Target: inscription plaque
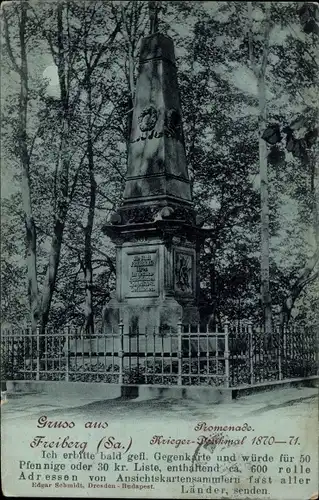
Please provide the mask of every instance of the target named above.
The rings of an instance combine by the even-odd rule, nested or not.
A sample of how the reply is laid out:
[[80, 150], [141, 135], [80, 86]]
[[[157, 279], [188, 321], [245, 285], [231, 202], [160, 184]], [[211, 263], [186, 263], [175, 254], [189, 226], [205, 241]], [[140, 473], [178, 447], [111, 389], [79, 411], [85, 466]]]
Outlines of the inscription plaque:
[[158, 291], [157, 264], [157, 252], [150, 252], [141, 254], [128, 255], [128, 294], [132, 296], [145, 295], [157, 295]]

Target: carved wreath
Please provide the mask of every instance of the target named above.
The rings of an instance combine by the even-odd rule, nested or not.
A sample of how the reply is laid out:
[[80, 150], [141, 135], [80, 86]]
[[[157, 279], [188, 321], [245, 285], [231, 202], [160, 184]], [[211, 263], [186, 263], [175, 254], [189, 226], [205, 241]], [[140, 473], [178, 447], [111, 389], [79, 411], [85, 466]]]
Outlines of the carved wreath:
[[157, 117], [158, 115], [157, 111], [153, 106], [149, 106], [149, 107], [143, 109], [140, 114], [138, 118], [139, 127], [142, 132], [149, 131], [150, 131], [154, 128], [157, 121]]
[[164, 135], [173, 138], [180, 139], [181, 133], [181, 117], [179, 112], [177, 109], [173, 108], [165, 111], [165, 115], [164, 126], [163, 130], [159, 131], [154, 131], [155, 126], [157, 122], [159, 114], [155, 107], [151, 105], [143, 109], [140, 113], [138, 117], [138, 121], [139, 127], [142, 133], [151, 132], [148, 134], [144, 134], [139, 136], [130, 142], [137, 142], [140, 140], [144, 140], [147, 138], [151, 139], [153, 138], [159, 138]]

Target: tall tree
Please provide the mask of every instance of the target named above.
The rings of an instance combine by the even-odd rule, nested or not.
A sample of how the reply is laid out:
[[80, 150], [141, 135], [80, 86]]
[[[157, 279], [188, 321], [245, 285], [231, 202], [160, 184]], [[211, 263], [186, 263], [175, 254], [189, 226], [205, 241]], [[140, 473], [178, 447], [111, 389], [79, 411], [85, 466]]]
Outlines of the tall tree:
[[265, 6], [264, 33], [261, 41], [262, 47], [262, 58], [259, 67], [256, 58], [256, 50], [254, 46], [253, 11], [252, 2], [247, 2], [248, 16], [250, 25], [249, 30], [249, 55], [251, 67], [257, 83], [259, 110], [258, 122], [259, 136], [259, 164], [260, 186], [261, 224], [261, 256], [260, 260], [261, 274], [261, 301], [263, 312], [264, 327], [266, 336], [270, 337], [272, 333], [272, 315], [269, 268], [270, 268], [270, 240], [269, 217], [268, 186], [268, 156], [267, 145], [263, 138], [267, 123], [266, 73], [269, 54], [269, 47], [271, 27], [270, 13], [271, 5], [266, 1]]
[[[85, 66], [83, 52], [80, 43], [85, 44], [89, 34], [88, 24], [78, 27], [75, 3], [69, 2], [46, 6], [37, 11], [25, 1], [14, 4], [13, 10], [5, 10], [4, 17], [7, 52], [20, 80], [19, 115], [17, 119], [18, 126], [19, 156], [22, 169], [22, 195], [25, 213], [31, 319], [34, 330], [39, 322], [43, 333], [48, 322], [59, 269], [63, 239], [70, 207], [75, 194], [80, 172], [87, 157], [90, 171], [91, 197], [88, 223], [84, 229], [86, 243], [85, 248], [84, 271], [87, 277], [87, 291], [91, 286], [90, 269], [91, 249], [90, 239], [93, 225], [95, 186], [93, 168], [92, 141], [87, 132], [86, 150], [82, 154], [76, 134], [76, 116], [81, 106], [82, 94], [90, 87], [92, 74], [106, 50], [111, 52], [112, 44], [119, 31], [119, 24], [115, 25], [108, 38], [102, 42], [91, 47], [90, 61]], [[31, 108], [28, 81], [28, 67], [27, 54], [32, 53], [32, 48], [26, 49], [26, 39], [35, 36], [40, 44], [48, 47], [56, 69], [58, 85], [58, 94], [52, 97], [40, 92], [40, 103], [35, 114], [28, 116], [28, 112]], [[51, 151], [51, 163], [44, 173], [52, 189], [47, 199], [53, 202], [46, 211], [39, 200], [40, 186], [34, 166], [44, 161], [40, 159], [42, 147], [48, 159]], [[36, 228], [45, 238], [48, 249], [42, 284], [39, 280], [43, 273], [38, 270], [37, 254], [40, 250], [37, 246], [37, 237]], [[19, 25], [19, 39], [17, 44], [13, 37], [14, 31]], [[34, 117], [40, 125], [32, 137]], [[18, 53], [21, 64], [17, 62], [13, 53], [15, 48]], [[41, 139], [42, 146], [38, 146], [37, 139]], [[34, 213], [39, 217], [36, 225]], [[47, 136], [43, 135], [45, 129]], [[87, 105], [92, 108], [92, 103]]]
[[[28, 294], [30, 310], [30, 314], [32, 330], [35, 331], [40, 314], [40, 307], [38, 294], [37, 261], [36, 247], [37, 243], [37, 236], [35, 223], [33, 215], [31, 190], [30, 169], [30, 162], [34, 140], [30, 143], [28, 136], [28, 106], [29, 96], [28, 53], [27, 40], [28, 18], [29, 7], [28, 2], [24, 1], [9, 6], [9, 4], [2, 9], [5, 40], [5, 47], [12, 66], [18, 77], [20, 90], [19, 95], [18, 108], [17, 131], [13, 140], [17, 140], [18, 148], [18, 154], [21, 172], [21, 189], [23, 205], [25, 226], [25, 237], [27, 260], [28, 284]], [[15, 55], [11, 39], [18, 31], [18, 47]]]

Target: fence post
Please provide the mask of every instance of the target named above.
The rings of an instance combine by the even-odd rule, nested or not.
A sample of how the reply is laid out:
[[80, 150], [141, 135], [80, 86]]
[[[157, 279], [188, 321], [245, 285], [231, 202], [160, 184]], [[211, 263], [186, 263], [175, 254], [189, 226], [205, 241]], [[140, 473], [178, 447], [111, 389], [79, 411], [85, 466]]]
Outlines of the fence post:
[[225, 317], [224, 324], [224, 329], [225, 345], [224, 349], [225, 369], [225, 387], [229, 389], [230, 383], [230, 377], [229, 356], [229, 322], [228, 317]]
[[70, 338], [69, 340], [70, 334], [70, 327], [68, 324], [66, 331], [66, 347], [65, 351], [66, 361], [66, 367], [65, 380], [68, 381], [69, 381], [69, 361], [70, 343]]
[[[287, 351], [289, 346], [287, 346], [287, 327], [285, 323], [283, 326], [282, 333], [283, 331], [283, 340], [282, 338], [283, 344], [283, 350], [284, 370], [284, 376], [287, 377], [291, 375], [287, 375], [289, 371], [289, 369], [288, 365], [289, 359], [287, 356]], [[288, 336], [288, 340], [290, 337], [291, 336]]]
[[148, 334], [147, 325], [145, 328], [145, 335], [144, 339], [145, 343], [144, 349], [145, 361], [145, 384], [147, 384], [148, 376]]
[[282, 372], [282, 344], [281, 331], [281, 327], [280, 323], [276, 325], [277, 334], [278, 350], [278, 364], [279, 380], [282, 380], [283, 377]]
[[123, 384], [123, 373], [124, 353], [124, 324], [122, 319], [121, 318], [119, 325], [119, 347], [118, 351], [119, 363], [119, 384]]
[[177, 383], [178, 385], [182, 385], [182, 322], [181, 317], [179, 321], [177, 324], [177, 333], [178, 339], [177, 337], [178, 343], [177, 349], [178, 365], [178, 378]]
[[247, 325], [248, 329], [249, 343], [249, 352], [250, 372], [250, 384], [253, 385], [254, 383], [254, 371], [253, 352], [253, 336], [252, 321], [253, 320], [249, 319]]
[[39, 381], [40, 379], [40, 328], [41, 327], [37, 326], [36, 331], [36, 346], [37, 344], [36, 353], [36, 380]]

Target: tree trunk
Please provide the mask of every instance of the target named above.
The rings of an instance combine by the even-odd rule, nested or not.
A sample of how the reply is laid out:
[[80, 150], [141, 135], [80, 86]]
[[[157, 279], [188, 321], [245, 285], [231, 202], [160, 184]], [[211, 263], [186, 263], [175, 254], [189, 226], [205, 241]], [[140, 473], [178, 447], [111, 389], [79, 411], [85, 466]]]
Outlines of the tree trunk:
[[127, 130], [128, 131], [127, 144], [127, 150], [128, 152], [130, 138], [133, 114], [134, 99], [135, 91], [135, 68], [134, 53], [137, 42], [136, 23], [133, 27], [133, 17], [137, 17], [137, 8], [138, 10], [137, 2], [133, 2], [131, 6], [132, 13], [130, 17], [130, 23], [127, 18], [126, 9], [124, 5], [121, 8], [122, 17], [123, 21], [123, 26], [122, 33], [124, 37], [126, 44], [127, 55], [128, 65], [128, 72], [126, 76], [127, 78], [129, 95], [128, 100]]
[[89, 209], [86, 228], [85, 226], [85, 243], [84, 254], [86, 299], [85, 300], [86, 329], [89, 333], [94, 334], [94, 316], [93, 293], [93, 279], [92, 256], [92, 234], [95, 214], [96, 192], [97, 187], [94, 174], [94, 156], [92, 140], [89, 129], [88, 146], [88, 161], [90, 185], [90, 194]]
[[272, 332], [272, 325], [271, 302], [269, 278], [269, 241], [270, 237], [269, 226], [269, 213], [268, 190], [268, 172], [267, 149], [266, 143], [261, 136], [266, 127], [266, 100], [265, 75], [261, 74], [258, 80], [259, 112], [259, 157], [260, 189], [261, 217], [261, 260], [260, 264], [261, 268], [261, 298], [265, 335], [270, 337]]
[[269, 241], [270, 237], [269, 226], [268, 180], [268, 171], [267, 148], [265, 141], [261, 138], [266, 127], [267, 113], [266, 88], [266, 83], [265, 78], [269, 52], [269, 43], [271, 27], [270, 16], [270, 10], [271, 6], [269, 2], [265, 2], [265, 28], [262, 41], [263, 45], [263, 53], [260, 67], [258, 69], [254, 52], [252, 2], [247, 2], [247, 7], [249, 26], [249, 57], [252, 69], [257, 81], [259, 112], [258, 126], [259, 138], [259, 163], [260, 185], [261, 221], [261, 244], [260, 248], [261, 254], [260, 262], [261, 272], [261, 284], [260, 288], [264, 330], [266, 336], [271, 340], [272, 330], [272, 323], [271, 300], [269, 278]]
[[[38, 304], [39, 296], [38, 292], [37, 269], [36, 230], [32, 212], [32, 205], [31, 190], [29, 170], [29, 158], [27, 142], [28, 89], [28, 72], [26, 42], [27, 6], [25, 2], [21, 2], [21, 14], [19, 26], [20, 53], [21, 65], [19, 70], [20, 78], [19, 113], [19, 151], [21, 171], [21, 179], [22, 199], [25, 221], [26, 234], [25, 241], [26, 245], [28, 288], [28, 294], [32, 332], [35, 333], [37, 325], [39, 310]], [[11, 44], [7, 36], [7, 44]]]
[[50, 310], [53, 294], [55, 287], [60, 258], [61, 249], [66, 218], [69, 206], [68, 194], [69, 182], [69, 171], [70, 163], [68, 138], [69, 128], [67, 109], [64, 114], [62, 130], [61, 131], [61, 140], [59, 164], [61, 167], [59, 178], [59, 189], [57, 195], [57, 205], [53, 230], [53, 235], [51, 241], [49, 260], [46, 276], [43, 288], [41, 304], [41, 320], [40, 325], [41, 329], [41, 333], [45, 334], [45, 329], [48, 322]]
[[43, 288], [41, 306], [41, 310], [40, 333], [44, 334], [48, 322], [51, 304], [54, 290], [56, 282], [57, 273], [60, 259], [61, 248], [63, 236], [64, 226], [64, 222], [62, 222], [58, 219], [56, 219], [54, 227], [54, 233], [51, 241], [51, 245], [49, 259], [45, 281]]
[[65, 57], [65, 52], [63, 32], [63, 4], [59, 4], [57, 8], [57, 30], [58, 52], [57, 67], [61, 96], [61, 107], [62, 125], [60, 135], [60, 146], [58, 164], [58, 179], [57, 200], [54, 225], [49, 257], [49, 261], [42, 293], [41, 310], [40, 333], [45, 334], [46, 327], [48, 322], [52, 299], [56, 283], [57, 274], [59, 265], [64, 228], [69, 205], [68, 195], [69, 187], [69, 173], [70, 163], [69, 140], [69, 100], [67, 84], [67, 73]]
[[215, 248], [212, 252], [212, 253], [209, 266], [210, 272], [210, 278], [211, 300], [211, 309], [210, 314], [214, 322], [216, 319], [215, 314], [216, 316], [217, 302], [217, 292], [216, 275], [216, 271], [215, 264], [216, 260], [215, 253]]

